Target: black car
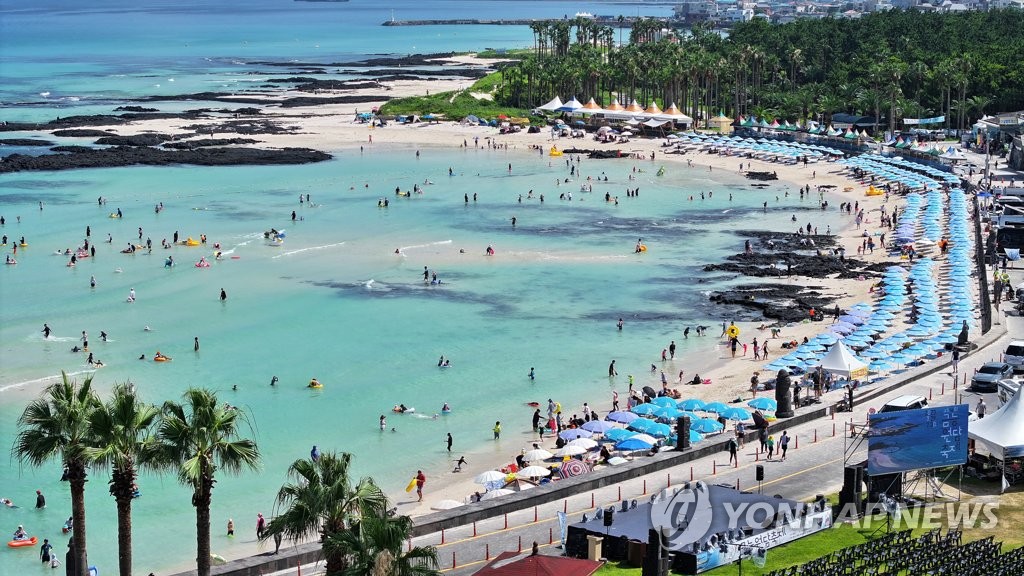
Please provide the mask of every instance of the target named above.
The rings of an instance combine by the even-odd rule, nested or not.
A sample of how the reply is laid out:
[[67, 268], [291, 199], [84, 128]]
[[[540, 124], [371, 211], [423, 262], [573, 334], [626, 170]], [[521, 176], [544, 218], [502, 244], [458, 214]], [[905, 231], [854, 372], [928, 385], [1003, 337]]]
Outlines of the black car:
[[1013, 372], [1013, 367], [1008, 364], [1000, 362], [989, 362], [980, 367], [971, 380], [971, 389], [975, 391], [986, 392], [996, 392], [999, 381], [1005, 379], [1012, 378]]

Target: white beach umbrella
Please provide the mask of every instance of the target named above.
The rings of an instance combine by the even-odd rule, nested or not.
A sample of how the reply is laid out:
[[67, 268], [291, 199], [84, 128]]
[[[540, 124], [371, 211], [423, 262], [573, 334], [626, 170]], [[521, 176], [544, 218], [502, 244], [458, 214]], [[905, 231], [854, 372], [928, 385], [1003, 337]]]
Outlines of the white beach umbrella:
[[506, 474], [496, 470], [488, 470], [478, 475], [474, 478], [474, 482], [478, 484], [487, 484], [491, 482], [495, 482], [505, 480]]
[[557, 457], [574, 456], [584, 454], [588, 451], [586, 449], [579, 446], [567, 445], [562, 448], [557, 450], [553, 454], [553, 456]]
[[567, 445], [574, 446], [578, 446], [588, 450], [597, 446], [597, 442], [589, 438], [578, 438], [571, 441]]
[[449, 499], [444, 499], [432, 505], [430, 509], [440, 511], [449, 510], [455, 508], [465, 505], [461, 502]]
[[550, 475], [551, 473], [550, 469], [539, 466], [529, 466], [524, 468], [517, 473], [517, 477], [524, 478], [545, 477]]
[[542, 449], [534, 449], [524, 453], [523, 457], [525, 461], [529, 462], [533, 462], [542, 461], [553, 457], [552, 453], [546, 450]]
[[481, 495], [480, 501], [485, 501], [499, 497], [515, 493], [515, 490], [506, 489], [502, 488], [488, 491]]

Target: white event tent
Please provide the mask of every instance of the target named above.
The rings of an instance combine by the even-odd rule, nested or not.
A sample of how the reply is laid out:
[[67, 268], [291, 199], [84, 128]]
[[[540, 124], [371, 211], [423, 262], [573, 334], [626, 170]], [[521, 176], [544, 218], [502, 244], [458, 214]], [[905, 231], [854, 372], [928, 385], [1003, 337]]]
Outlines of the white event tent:
[[863, 377], [867, 375], [868, 369], [867, 364], [860, 360], [841, 342], [837, 342], [820, 362], [822, 370], [848, 378], [854, 379]]
[[[1007, 459], [1024, 457], [1024, 402], [1022, 398], [1023, 394], [1019, 392], [1011, 397], [1008, 402], [995, 412], [983, 418], [968, 423], [968, 437], [975, 441], [977, 452], [979, 447], [983, 448], [982, 452], [988, 452], [1003, 462], [1005, 474], [1005, 464]], [[1003, 488], [1007, 486], [1004, 481]]]

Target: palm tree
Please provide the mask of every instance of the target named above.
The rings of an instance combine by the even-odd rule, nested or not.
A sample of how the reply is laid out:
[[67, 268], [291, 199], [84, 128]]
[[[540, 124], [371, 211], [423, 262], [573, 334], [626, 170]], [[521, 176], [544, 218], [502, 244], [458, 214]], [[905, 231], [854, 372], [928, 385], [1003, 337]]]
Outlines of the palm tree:
[[256, 442], [239, 436], [239, 422], [245, 418], [239, 410], [220, 407], [215, 393], [204, 389], [190, 388], [185, 393], [181, 404], [169, 401], [164, 404], [158, 431], [157, 462], [164, 466], [177, 468], [179, 480], [193, 489], [192, 504], [196, 509], [197, 547], [197, 571], [199, 576], [210, 576], [210, 507], [216, 472], [220, 470], [234, 474], [240, 473], [244, 468], [257, 469], [261, 459]]
[[75, 562], [74, 573], [80, 576], [86, 576], [88, 570], [84, 487], [87, 480], [87, 469], [90, 462], [89, 452], [90, 438], [89, 420], [92, 413], [100, 404], [92, 389], [92, 376], [87, 377], [81, 385], [69, 380], [66, 373], [62, 371], [62, 380], [46, 388], [42, 396], [28, 404], [18, 421], [19, 432], [14, 442], [13, 455], [23, 463], [36, 467], [58, 456], [65, 468], [70, 489], [72, 503], [73, 543]]
[[362, 478], [353, 486], [351, 471], [352, 454], [321, 453], [317, 460], [305, 459], [296, 460], [289, 468], [288, 476], [293, 480], [280, 488], [277, 498], [278, 511], [265, 534], [265, 538], [280, 534], [294, 541], [303, 540], [319, 536], [325, 541], [324, 550], [327, 574], [343, 573], [350, 566], [347, 555], [341, 549], [329, 549], [325, 542], [352, 528], [353, 523], [364, 517], [385, 517], [388, 505], [387, 498], [371, 478]]
[[161, 411], [156, 406], [142, 402], [131, 385], [119, 385], [114, 388], [112, 398], [105, 404], [98, 406], [92, 413], [90, 421], [91, 435], [94, 440], [94, 448], [90, 449], [90, 459], [113, 470], [109, 490], [116, 502], [118, 522], [119, 576], [132, 576], [132, 527], [131, 510], [139, 464], [145, 464], [152, 451], [153, 443], [150, 437], [150, 431]]
[[413, 524], [408, 516], [394, 517], [368, 516], [354, 522], [352, 529], [332, 535], [324, 543], [325, 552], [346, 556], [351, 562], [339, 574], [347, 576], [439, 576], [437, 552], [433, 546], [413, 547], [403, 553], [403, 547], [410, 534]]

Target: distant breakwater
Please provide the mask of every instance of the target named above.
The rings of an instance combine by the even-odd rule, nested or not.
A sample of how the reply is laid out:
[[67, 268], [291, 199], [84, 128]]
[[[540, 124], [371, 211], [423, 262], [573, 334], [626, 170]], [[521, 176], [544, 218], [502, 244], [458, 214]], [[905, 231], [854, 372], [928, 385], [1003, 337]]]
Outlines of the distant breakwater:
[[[435, 19], [427, 20], [388, 20], [383, 22], [382, 26], [419, 26], [442, 25], [512, 25], [527, 26], [534, 23], [550, 21], [552, 19], [532, 18], [525, 19]], [[599, 16], [592, 19], [598, 25], [625, 28], [631, 27], [637, 17], [607, 17]], [[667, 18], [653, 18], [667, 24], [670, 20]]]

